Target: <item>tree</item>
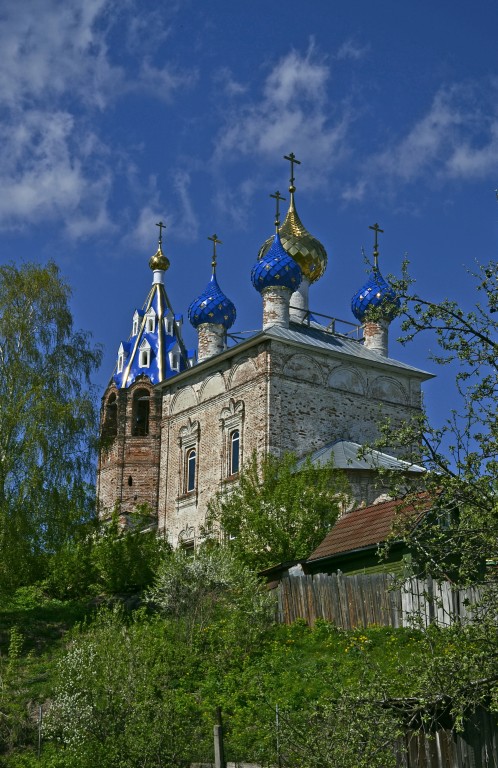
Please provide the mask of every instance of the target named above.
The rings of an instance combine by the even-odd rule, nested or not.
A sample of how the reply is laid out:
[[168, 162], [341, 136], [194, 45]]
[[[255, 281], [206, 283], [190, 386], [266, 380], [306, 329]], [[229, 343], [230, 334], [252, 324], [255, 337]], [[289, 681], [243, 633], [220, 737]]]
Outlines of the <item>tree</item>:
[[342, 474], [329, 464], [317, 467], [308, 460], [300, 465], [293, 454], [286, 454], [280, 459], [269, 454], [258, 462], [255, 454], [243, 469], [238, 486], [227, 493], [221, 493], [209, 504], [207, 520], [208, 530], [220, 526], [228, 544], [241, 560], [257, 571], [282, 562], [307, 558], [324, 537], [336, 520], [346, 493], [346, 482]]
[[[426, 702], [447, 697], [456, 721], [461, 723], [465, 713], [480, 704], [489, 705], [498, 712], [498, 678], [495, 671], [498, 658], [498, 411], [498, 263], [490, 260], [473, 274], [478, 292], [483, 299], [467, 312], [453, 300], [430, 301], [418, 295], [405, 271], [401, 279], [392, 282], [401, 300], [402, 342], [407, 343], [421, 334], [430, 333], [436, 338], [439, 350], [432, 357], [437, 364], [456, 367], [455, 381], [461, 404], [442, 425], [431, 426], [425, 414], [396, 433], [399, 448], [412, 446], [412, 452], [404, 457], [424, 464], [428, 470], [423, 482], [432, 499], [432, 511], [423, 524], [408, 531], [401, 525], [395, 533], [396, 538], [403, 536], [414, 555], [413, 566], [417, 575], [429, 574], [438, 579], [450, 581], [455, 589], [479, 583], [479, 595], [470, 607], [471, 621], [455, 618], [455, 626], [445, 631], [451, 639], [449, 650], [443, 655], [434, 653], [429, 642], [424, 680]], [[393, 443], [393, 431], [390, 424], [385, 424], [382, 445]], [[392, 493], [396, 495], [399, 488], [393, 476]], [[412, 493], [406, 497], [407, 503], [415, 501]]]
[[56, 550], [81, 522], [93, 515], [93, 480], [94, 454], [92, 444], [96, 430], [96, 409], [90, 386], [90, 376], [100, 363], [101, 351], [91, 343], [89, 334], [74, 330], [69, 304], [70, 290], [52, 261], [45, 267], [29, 263], [19, 267], [12, 264], [0, 267], [0, 587], [14, 587], [42, 576], [47, 556]]
[[[429, 471], [424, 483], [433, 496], [433, 515], [429, 524], [410, 533], [411, 543], [418, 550], [419, 562], [430, 569], [433, 575], [463, 584], [474, 580], [487, 561], [497, 561], [498, 527], [498, 316], [498, 262], [481, 265], [473, 277], [477, 279], [477, 290], [484, 299], [470, 311], [465, 311], [454, 301], [445, 299], [438, 303], [424, 299], [412, 290], [412, 283], [405, 271], [401, 279], [392, 282], [403, 303], [400, 310], [403, 334], [401, 340], [405, 345], [422, 333], [433, 333], [440, 349], [432, 358], [437, 364], [456, 366], [455, 380], [461, 406], [453, 411], [442, 425], [432, 426], [424, 414], [396, 434], [399, 449], [412, 446], [411, 454], [404, 457], [424, 464]], [[384, 427], [384, 444], [393, 442], [393, 431], [387, 423]]]

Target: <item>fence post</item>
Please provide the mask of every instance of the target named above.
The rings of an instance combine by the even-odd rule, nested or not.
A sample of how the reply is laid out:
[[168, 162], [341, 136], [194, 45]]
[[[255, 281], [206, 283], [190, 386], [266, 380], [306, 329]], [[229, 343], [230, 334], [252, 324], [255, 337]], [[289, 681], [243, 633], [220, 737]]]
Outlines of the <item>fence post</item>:
[[221, 712], [219, 705], [216, 709], [216, 723], [214, 726], [214, 746], [215, 768], [226, 768], [225, 756], [224, 754], [223, 731]]

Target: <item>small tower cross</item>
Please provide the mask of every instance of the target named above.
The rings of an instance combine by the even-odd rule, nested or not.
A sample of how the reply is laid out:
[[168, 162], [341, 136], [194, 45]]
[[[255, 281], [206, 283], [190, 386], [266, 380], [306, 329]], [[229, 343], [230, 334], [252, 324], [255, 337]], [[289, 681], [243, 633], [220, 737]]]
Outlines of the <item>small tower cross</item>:
[[379, 226], [377, 222], [373, 226], [369, 225], [369, 228], [375, 232], [375, 238], [373, 255], [374, 257], [374, 269], [377, 270], [378, 268], [378, 258], [379, 254], [378, 247], [378, 233], [385, 233]]
[[294, 164], [301, 164], [301, 161], [297, 160], [293, 152], [288, 155], [284, 156], [284, 159], [288, 160], [291, 164], [291, 174], [289, 192], [295, 192], [295, 187], [294, 183], [295, 179], [294, 174]]
[[213, 270], [213, 274], [214, 274], [216, 266], [217, 261], [216, 258], [217, 254], [216, 253], [216, 248], [217, 244], [222, 244], [222, 241], [218, 239], [217, 234], [212, 234], [214, 235], [207, 238], [207, 239], [213, 242], [213, 252], [211, 265]]
[[280, 201], [285, 201], [285, 197], [281, 196], [279, 191], [277, 190], [275, 194], [270, 194], [270, 197], [276, 200], [276, 204], [275, 225], [277, 231], [280, 224], [280, 212], [279, 205]]
[[159, 227], [159, 236], [158, 243], [160, 249], [162, 246], [162, 229], [167, 227], [166, 226], [161, 220], [159, 223], [155, 223], [157, 224], [155, 225]]

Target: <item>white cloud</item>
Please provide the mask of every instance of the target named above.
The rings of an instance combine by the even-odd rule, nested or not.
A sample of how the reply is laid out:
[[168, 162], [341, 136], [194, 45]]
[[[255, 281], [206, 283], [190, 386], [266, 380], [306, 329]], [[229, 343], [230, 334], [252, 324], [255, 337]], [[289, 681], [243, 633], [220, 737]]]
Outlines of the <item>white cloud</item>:
[[[150, 250], [151, 257], [157, 248], [157, 237], [159, 231], [156, 224], [162, 221], [166, 226], [166, 234], [163, 236], [167, 242], [167, 234], [170, 224], [171, 218], [161, 213], [161, 205], [156, 201], [152, 202], [154, 203], [143, 206], [139, 213], [137, 221], [135, 226], [131, 233], [127, 234], [125, 238], [127, 245], [135, 245], [139, 252], [147, 254]], [[162, 247], [167, 256], [167, 247]]]
[[370, 49], [370, 45], [360, 46], [353, 38], [349, 38], [340, 46], [335, 57], [339, 60], [350, 60], [357, 61], [365, 57], [368, 53]]
[[498, 170], [498, 116], [496, 110], [496, 90], [492, 89], [485, 95], [467, 84], [439, 90], [435, 96], [429, 110], [398, 143], [378, 154], [373, 164], [376, 175], [380, 172], [395, 180], [410, 182], [426, 177], [440, 179], [477, 177]]
[[347, 111], [331, 122], [327, 90], [330, 70], [325, 61], [318, 59], [312, 44], [305, 56], [294, 50], [280, 60], [268, 75], [264, 84], [262, 98], [256, 101], [247, 101], [229, 113], [225, 124], [218, 135], [214, 161], [221, 164], [235, 154], [257, 154], [273, 158], [293, 150], [301, 160], [314, 169], [316, 182], [316, 173], [328, 169], [342, 157], [349, 118]]
[[223, 67], [215, 73], [214, 80], [218, 88], [220, 87], [226, 95], [230, 97], [242, 95], [247, 92], [247, 86], [241, 83], [235, 79], [231, 70], [227, 67]]
[[[83, 221], [85, 210], [99, 211], [105, 204], [109, 184], [101, 177], [89, 187], [83, 158], [75, 156], [71, 149], [74, 138], [75, 119], [68, 112], [57, 112], [50, 114], [34, 109], [17, 116], [16, 120], [9, 125], [4, 124], [0, 130], [0, 182], [2, 186], [2, 195], [0, 199], [0, 221], [5, 227], [14, 224], [18, 218], [24, 221], [38, 221], [58, 215], [69, 217], [80, 207], [78, 215]], [[93, 154], [92, 163], [97, 161]]]

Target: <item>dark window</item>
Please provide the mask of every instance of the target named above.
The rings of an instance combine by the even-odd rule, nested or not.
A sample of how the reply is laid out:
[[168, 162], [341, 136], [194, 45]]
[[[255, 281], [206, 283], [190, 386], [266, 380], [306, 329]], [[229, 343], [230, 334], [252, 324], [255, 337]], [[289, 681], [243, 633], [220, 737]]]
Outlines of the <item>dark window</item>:
[[148, 390], [140, 389], [134, 393], [133, 400], [133, 413], [132, 436], [147, 436], [149, 433], [149, 420], [150, 398]]
[[103, 429], [104, 436], [109, 438], [117, 436], [117, 403], [116, 394], [112, 393], [109, 397], [105, 409], [105, 413]]
[[239, 472], [240, 454], [240, 434], [239, 430], [235, 430], [230, 433], [230, 443], [229, 448], [230, 452], [229, 463], [229, 474], [231, 475], [235, 474]]
[[195, 490], [196, 482], [196, 448], [191, 448], [187, 450], [186, 457], [186, 491], [187, 493], [191, 492]]
[[131, 486], [133, 485], [133, 481], [132, 476], [129, 476], [128, 479], [128, 486], [132, 487]]

